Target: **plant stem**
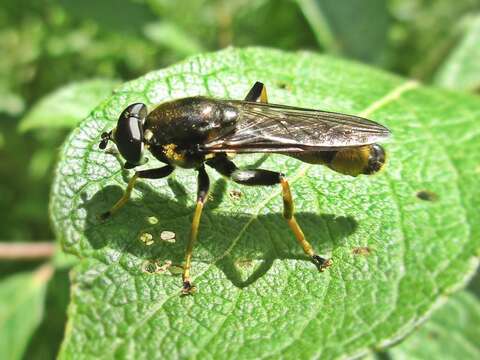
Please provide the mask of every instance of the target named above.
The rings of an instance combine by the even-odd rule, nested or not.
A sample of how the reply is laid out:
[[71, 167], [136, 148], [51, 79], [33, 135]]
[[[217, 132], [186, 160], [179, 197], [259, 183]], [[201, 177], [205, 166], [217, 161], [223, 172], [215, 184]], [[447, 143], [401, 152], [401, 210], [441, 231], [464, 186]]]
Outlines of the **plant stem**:
[[0, 260], [35, 260], [44, 258], [48, 258], [54, 255], [55, 248], [55, 244], [52, 242], [15, 243], [10, 243], [0, 242]]

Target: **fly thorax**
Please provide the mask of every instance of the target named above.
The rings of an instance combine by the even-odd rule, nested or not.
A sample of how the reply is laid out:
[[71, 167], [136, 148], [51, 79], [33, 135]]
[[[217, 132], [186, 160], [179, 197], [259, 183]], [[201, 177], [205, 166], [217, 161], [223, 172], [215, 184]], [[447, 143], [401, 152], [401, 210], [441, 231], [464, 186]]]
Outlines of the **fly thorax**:
[[172, 143], [170, 144], [162, 145], [162, 149], [163, 157], [172, 165], [177, 166], [183, 168], [198, 168], [205, 160], [204, 155], [188, 150], [182, 148], [176, 144]]

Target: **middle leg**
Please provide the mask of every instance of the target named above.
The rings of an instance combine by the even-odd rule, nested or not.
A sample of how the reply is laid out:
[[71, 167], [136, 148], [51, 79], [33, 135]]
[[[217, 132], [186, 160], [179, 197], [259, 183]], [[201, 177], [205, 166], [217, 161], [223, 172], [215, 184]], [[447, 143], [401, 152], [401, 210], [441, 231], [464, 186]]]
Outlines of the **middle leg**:
[[215, 169], [221, 174], [240, 184], [254, 186], [266, 186], [280, 184], [282, 189], [282, 193], [284, 208], [283, 215], [294, 234], [299, 244], [312, 261], [317, 267], [321, 271], [331, 265], [331, 260], [323, 258], [316, 254], [311, 245], [307, 240], [294, 215], [294, 205], [293, 200], [288, 182], [284, 175], [281, 173], [261, 169], [249, 170], [241, 170], [237, 168], [235, 164], [224, 155], [219, 155], [208, 161], [207, 164]]
[[191, 283], [190, 273], [191, 263], [194, 245], [198, 236], [198, 229], [203, 208], [208, 196], [209, 187], [210, 181], [203, 165], [198, 170], [198, 184], [196, 205], [191, 227], [190, 237], [185, 254], [185, 263], [182, 277], [183, 283], [182, 294], [186, 295], [191, 294], [196, 290], [195, 286]]

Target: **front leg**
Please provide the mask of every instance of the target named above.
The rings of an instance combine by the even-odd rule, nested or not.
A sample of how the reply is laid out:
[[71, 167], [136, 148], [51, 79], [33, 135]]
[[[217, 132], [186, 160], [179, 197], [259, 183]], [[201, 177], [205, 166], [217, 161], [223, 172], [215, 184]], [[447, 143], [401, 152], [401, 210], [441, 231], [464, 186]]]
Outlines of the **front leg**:
[[197, 288], [192, 284], [190, 274], [191, 262], [193, 250], [198, 234], [198, 230], [201, 216], [204, 205], [207, 199], [210, 184], [207, 172], [206, 172], [203, 164], [198, 170], [198, 182], [196, 206], [192, 222], [190, 236], [185, 255], [185, 263], [182, 277], [183, 283], [182, 294], [187, 295], [192, 294]]
[[114, 204], [110, 210], [101, 214], [100, 217], [101, 220], [106, 220], [124, 206], [128, 201], [130, 199], [131, 193], [136, 182], [140, 178], [157, 179], [165, 177], [169, 175], [174, 171], [174, 167], [170, 165], [163, 166], [165, 167], [146, 170], [137, 171], [128, 183], [126, 190], [122, 197]]

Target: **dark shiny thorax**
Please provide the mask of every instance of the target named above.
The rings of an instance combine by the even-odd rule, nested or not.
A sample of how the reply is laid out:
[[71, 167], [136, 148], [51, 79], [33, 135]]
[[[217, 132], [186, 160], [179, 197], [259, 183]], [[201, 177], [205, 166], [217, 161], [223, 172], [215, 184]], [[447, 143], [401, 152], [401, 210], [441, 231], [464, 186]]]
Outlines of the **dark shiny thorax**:
[[226, 102], [203, 97], [188, 97], [160, 104], [148, 114], [144, 128], [145, 138], [151, 152], [159, 159], [181, 167], [190, 168], [200, 166], [205, 159], [205, 154], [197, 152], [198, 146], [215, 138], [222, 132], [233, 130], [238, 116], [238, 110]]
[[233, 127], [238, 114], [236, 108], [228, 105], [228, 103], [203, 97], [189, 97], [161, 104], [149, 113], [147, 117], [144, 129], [149, 130], [153, 133], [152, 142], [156, 144], [167, 144], [174, 143], [178, 145], [187, 147], [193, 144], [199, 144], [210, 140], [218, 135], [220, 129], [225, 131], [227, 127]]

